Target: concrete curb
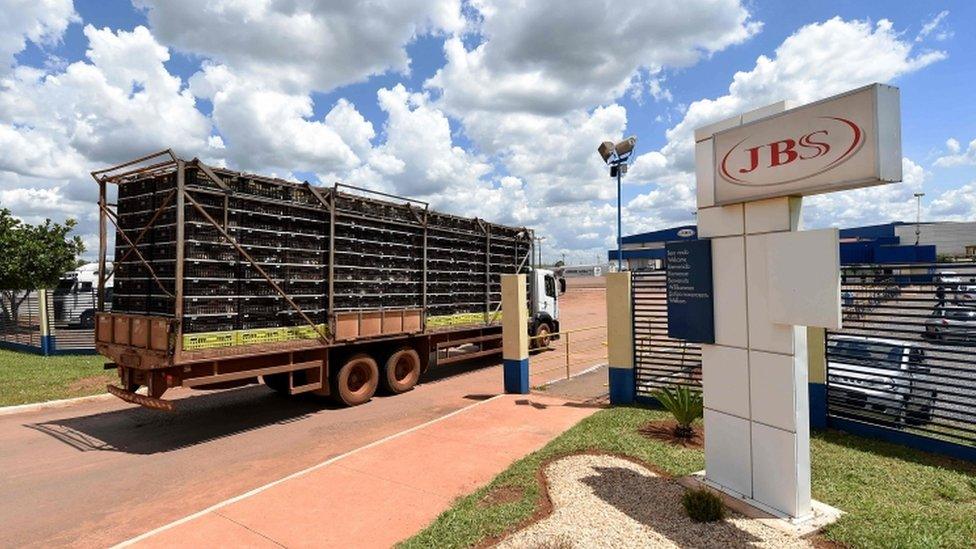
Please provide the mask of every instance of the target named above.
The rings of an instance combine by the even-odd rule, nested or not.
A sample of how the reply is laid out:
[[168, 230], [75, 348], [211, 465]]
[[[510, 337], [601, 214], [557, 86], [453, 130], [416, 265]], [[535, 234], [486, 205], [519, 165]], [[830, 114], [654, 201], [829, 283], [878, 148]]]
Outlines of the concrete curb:
[[106, 393], [102, 394], [80, 397], [17, 405], [0, 407], [0, 416], [4, 416], [43, 410], [66, 407], [87, 402], [94, 402], [108, 399], [112, 395]]

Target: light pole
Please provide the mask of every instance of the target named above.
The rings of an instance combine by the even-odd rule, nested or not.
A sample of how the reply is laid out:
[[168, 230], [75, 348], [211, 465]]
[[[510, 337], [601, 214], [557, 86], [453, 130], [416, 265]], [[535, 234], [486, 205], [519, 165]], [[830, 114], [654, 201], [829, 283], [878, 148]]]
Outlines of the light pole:
[[917, 205], [916, 225], [915, 232], [915, 244], [916, 248], [919, 244], [920, 238], [920, 208], [921, 198], [926, 194], [922, 192], [917, 192], [913, 194], [916, 199]]
[[621, 196], [622, 176], [627, 170], [628, 162], [632, 157], [636, 144], [636, 137], [632, 136], [615, 144], [609, 141], [605, 141], [598, 147], [598, 151], [606, 164], [610, 167], [610, 177], [616, 177], [617, 183], [617, 264], [618, 271], [622, 271], [622, 217]]
[[548, 237], [542, 236], [540, 237], [533, 237], [538, 244], [538, 262], [536, 263], [536, 267], [542, 268], [542, 242]]

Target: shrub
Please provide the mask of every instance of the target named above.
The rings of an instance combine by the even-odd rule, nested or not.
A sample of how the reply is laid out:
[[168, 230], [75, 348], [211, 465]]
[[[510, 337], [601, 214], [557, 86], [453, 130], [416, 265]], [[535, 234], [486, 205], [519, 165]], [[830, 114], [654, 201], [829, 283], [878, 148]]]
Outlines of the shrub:
[[706, 489], [688, 490], [683, 496], [682, 503], [684, 508], [689, 517], [694, 521], [699, 522], [710, 522], [723, 519], [725, 515], [725, 510], [720, 497]]
[[672, 414], [678, 424], [675, 430], [675, 436], [682, 438], [691, 438], [694, 434], [692, 423], [703, 416], [703, 402], [701, 392], [693, 391], [683, 385], [675, 388], [666, 388], [657, 390], [652, 393], [665, 409]]

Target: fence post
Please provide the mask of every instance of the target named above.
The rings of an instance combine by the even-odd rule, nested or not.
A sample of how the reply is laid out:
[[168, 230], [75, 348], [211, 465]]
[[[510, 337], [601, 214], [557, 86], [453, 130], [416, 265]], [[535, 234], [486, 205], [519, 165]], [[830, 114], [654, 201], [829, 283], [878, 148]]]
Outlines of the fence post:
[[55, 341], [51, 328], [48, 311], [47, 294], [47, 289], [39, 289], [37, 292], [39, 319], [40, 337], [41, 351], [43, 355], [48, 356], [54, 353]]
[[607, 274], [606, 291], [607, 320], [609, 396], [611, 404], [627, 404], [635, 401], [634, 350], [631, 281], [631, 273], [626, 271]]
[[817, 327], [807, 327], [808, 377], [810, 429], [823, 429], [827, 427], [826, 376], [825, 328]]
[[565, 335], [566, 343], [566, 354], [565, 358], [566, 374], [566, 379], [570, 379], [570, 358], [571, 354], [570, 347], [570, 340], [571, 332], [567, 332]]
[[528, 319], [526, 285], [526, 276], [522, 274], [503, 274], [501, 278], [502, 290], [503, 365], [504, 389], [506, 393], [529, 394], [528, 347]]

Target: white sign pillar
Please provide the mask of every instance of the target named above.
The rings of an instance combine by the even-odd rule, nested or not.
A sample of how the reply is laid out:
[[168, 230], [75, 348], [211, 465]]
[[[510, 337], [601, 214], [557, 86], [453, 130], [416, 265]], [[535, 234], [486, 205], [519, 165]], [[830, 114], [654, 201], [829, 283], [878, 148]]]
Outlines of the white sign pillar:
[[897, 88], [875, 85], [788, 111], [784, 101], [696, 130], [696, 167], [699, 237], [712, 239], [715, 343], [702, 349], [706, 465], [705, 482], [775, 515], [801, 520], [811, 514], [806, 326], [841, 327], [838, 230], [799, 231], [802, 195], [885, 183], [901, 179], [900, 129]]

